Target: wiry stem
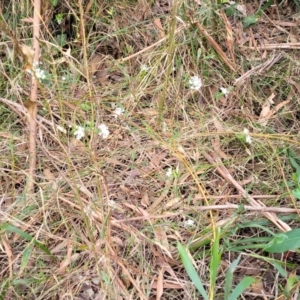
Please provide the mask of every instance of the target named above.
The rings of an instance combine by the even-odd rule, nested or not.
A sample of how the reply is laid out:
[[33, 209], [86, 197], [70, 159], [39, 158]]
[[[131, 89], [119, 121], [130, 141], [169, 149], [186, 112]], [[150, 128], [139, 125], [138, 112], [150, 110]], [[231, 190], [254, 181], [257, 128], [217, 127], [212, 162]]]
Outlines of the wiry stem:
[[[37, 159], [36, 156], [36, 142], [37, 122], [36, 117], [37, 119], [37, 97], [38, 89], [37, 80], [36, 76], [32, 76], [31, 89], [30, 94], [31, 108], [29, 111], [28, 117], [29, 139], [29, 166], [27, 186], [26, 189], [27, 193], [32, 193], [34, 189], [36, 166]], [[34, 64], [38, 65], [40, 53], [39, 38], [40, 28], [40, 18], [41, 4], [40, 0], [35, 0], [34, 3], [33, 33], [33, 40], [34, 60]]]

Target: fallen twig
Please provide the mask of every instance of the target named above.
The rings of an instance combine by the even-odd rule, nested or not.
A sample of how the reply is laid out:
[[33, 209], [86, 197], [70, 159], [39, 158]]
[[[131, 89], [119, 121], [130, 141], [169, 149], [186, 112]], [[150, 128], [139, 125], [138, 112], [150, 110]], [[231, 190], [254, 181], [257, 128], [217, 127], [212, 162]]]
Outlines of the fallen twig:
[[[217, 170], [222, 177], [226, 180], [233, 184], [236, 188], [247, 200], [252, 206], [262, 208], [263, 206], [244, 190], [242, 186], [234, 179], [228, 170], [223, 164], [220, 158], [214, 153], [212, 153], [213, 157], [207, 153], [205, 151], [203, 154], [206, 159], [213, 165], [215, 165]], [[269, 212], [263, 212], [263, 214], [281, 230], [284, 231], [290, 231], [291, 229], [289, 225], [279, 219], [276, 215]]]
[[248, 71], [237, 79], [235, 80], [234, 85], [236, 85], [240, 83], [243, 83], [243, 81], [251, 76], [251, 75], [256, 74], [260, 74], [264, 72], [264, 71], [268, 71], [271, 67], [281, 59], [283, 55], [282, 53], [279, 53], [265, 62], [255, 67]]
[[[29, 140], [29, 146], [28, 144], [29, 152], [29, 166], [28, 175], [27, 188], [26, 186], [27, 193], [32, 193], [34, 189], [37, 158], [36, 155], [36, 145], [37, 123], [37, 102], [38, 84], [36, 76], [32, 76], [30, 99], [31, 105], [30, 113], [28, 114]], [[34, 66], [38, 66], [40, 53], [39, 39], [40, 31], [40, 20], [41, 4], [40, 0], [35, 0], [34, 3], [33, 33], [33, 43], [34, 59], [32, 69]]]
[[[262, 206], [260, 207], [245, 205], [239, 205], [233, 204], [227, 203], [229, 204], [222, 205], [200, 206], [193, 208], [193, 211], [197, 211], [218, 210], [241, 209], [251, 211], [256, 211], [261, 213], [265, 212], [288, 213], [296, 213], [297, 209], [292, 208], [270, 207], [266, 207]], [[112, 221], [114, 224], [121, 223], [137, 221], [141, 220], [156, 219], [162, 219], [167, 218], [174, 217], [184, 214], [182, 213], [193, 212], [190, 210], [179, 211], [181, 212], [171, 213], [167, 213], [159, 215], [152, 215], [135, 217], [117, 220]]]
[[[266, 44], [262, 46], [258, 47], [257, 48], [259, 50], [267, 50], [284, 49], [300, 49], [300, 43], [283, 43], [279, 44], [280, 43], [276, 44]], [[252, 50], [255, 49], [257, 49], [254, 47], [247, 47], [247, 48]]]
[[236, 72], [236, 69], [227, 57], [227, 56], [220, 47], [217, 43], [208, 33], [200, 24], [201, 23], [197, 22], [195, 24], [201, 33], [206, 37], [208, 41], [212, 46], [215, 50], [220, 56], [222, 60], [232, 71]]

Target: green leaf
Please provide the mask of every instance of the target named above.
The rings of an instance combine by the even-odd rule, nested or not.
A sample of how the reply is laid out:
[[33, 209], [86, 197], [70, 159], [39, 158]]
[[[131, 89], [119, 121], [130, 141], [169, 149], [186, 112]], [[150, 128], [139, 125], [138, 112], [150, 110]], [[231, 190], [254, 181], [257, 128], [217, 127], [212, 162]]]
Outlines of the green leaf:
[[296, 172], [296, 175], [298, 178], [299, 181], [300, 173], [300, 159], [298, 155], [297, 157], [297, 154], [290, 149], [287, 149], [286, 153], [287, 153], [289, 161], [290, 161], [290, 163]]
[[254, 282], [255, 282], [255, 279], [252, 277], [244, 277], [235, 288], [230, 296], [228, 300], [234, 300], [238, 299], [239, 296]]
[[257, 22], [260, 18], [261, 17], [257, 14], [253, 14], [248, 16], [246, 16], [243, 20], [243, 24], [245, 29], [246, 28], [257, 23]]
[[19, 235], [28, 241], [33, 243], [33, 244], [39, 248], [48, 255], [55, 259], [55, 258], [51, 253], [48, 248], [41, 243], [39, 242], [33, 237], [29, 234], [10, 224], [2, 224], [4, 225], [0, 226], [0, 229], [15, 233]]
[[50, 2], [53, 7], [57, 6], [58, 2], [58, 0], [50, 0]]
[[277, 234], [266, 246], [263, 250], [268, 252], [271, 253], [282, 253], [290, 250], [294, 250], [300, 248], [300, 228], [299, 228], [286, 232]]
[[190, 259], [186, 249], [185, 248], [182, 244], [178, 242], [177, 247], [183, 264], [190, 278], [197, 289], [204, 299], [204, 300], [208, 300], [209, 299], [207, 294], [197, 273]]
[[26, 267], [30, 258], [31, 254], [32, 246], [30, 245], [24, 250], [21, 260], [20, 272], [22, 272]]
[[210, 289], [213, 293], [215, 289], [215, 287], [216, 281], [219, 267], [221, 258], [221, 255], [219, 247], [220, 233], [220, 228], [216, 228], [215, 240], [212, 247], [212, 256], [210, 264]]
[[229, 298], [229, 294], [232, 288], [233, 276], [233, 274], [240, 260], [241, 256], [240, 254], [237, 259], [233, 261], [227, 271], [225, 278], [225, 288], [224, 295], [225, 293], [224, 299], [227, 300]]
[[297, 199], [300, 200], [300, 187], [298, 187], [298, 188], [291, 191], [292, 195]]

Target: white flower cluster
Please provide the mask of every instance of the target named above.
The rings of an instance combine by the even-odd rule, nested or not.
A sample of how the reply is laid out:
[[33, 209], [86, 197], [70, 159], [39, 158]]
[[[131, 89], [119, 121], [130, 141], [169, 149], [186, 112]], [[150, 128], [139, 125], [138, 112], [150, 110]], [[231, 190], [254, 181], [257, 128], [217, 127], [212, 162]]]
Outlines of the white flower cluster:
[[118, 118], [118, 116], [121, 116], [124, 112], [125, 111], [124, 108], [120, 107], [116, 107], [113, 114], [115, 118]]
[[191, 219], [186, 220], [183, 224], [185, 228], [186, 226], [186, 228], [189, 227], [194, 227], [195, 225], [195, 221]]
[[222, 94], [226, 97], [228, 97], [229, 93], [229, 90], [227, 88], [221, 87], [220, 86], [220, 90]]
[[[99, 136], [100, 136], [104, 139], [108, 138], [108, 137], [110, 133], [108, 129], [107, 125], [103, 124], [101, 124], [97, 127], [99, 131]], [[76, 139], [81, 140], [85, 135], [85, 131], [86, 131], [84, 127], [80, 126], [76, 126], [75, 129], [74, 133], [73, 133]]]
[[[35, 75], [38, 79], [40, 82], [42, 79], [46, 79], [46, 74], [44, 70], [39, 67], [39, 63], [38, 62], [34, 62], [32, 66], [33, 72], [34, 70]], [[25, 70], [27, 71], [27, 72], [32, 75], [32, 71], [29, 68]]]
[[249, 134], [249, 130], [245, 128], [244, 128], [243, 132], [245, 135], [245, 139], [246, 143], [251, 144], [252, 143], [252, 139], [250, 135]]
[[45, 79], [46, 77], [45, 71], [44, 70], [40, 68], [36, 68], [35, 71], [36, 77], [40, 80]]
[[193, 90], [200, 90], [202, 86], [202, 82], [201, 78], [200, 78], [197, 76], [192, 76], [189, 80], [190, 89]]
[[143, 72], [147, 72], [149, 69], [147, 65], [143, 64], [141, 66], [141, 71]]
[[108, 129], [107, 125], [106, 125], [102, 123], [103, 124], [101, 124], [98, 126], [99, 134], [103, 139], [109, 138], [108, 137], [110, 133]]
[[79, 140], [83, 138], [85, 134], [85, 131], [83, 127], [81, 126], [76, 126], [76, 131], [75, 129], [74, 134], [75, 138]]
[[171, 176], [173, 172], [173, 171], [172, 167], [169, 167], [166, 173], [166, 177], [169, 177], [167, 178], [171, 177]]

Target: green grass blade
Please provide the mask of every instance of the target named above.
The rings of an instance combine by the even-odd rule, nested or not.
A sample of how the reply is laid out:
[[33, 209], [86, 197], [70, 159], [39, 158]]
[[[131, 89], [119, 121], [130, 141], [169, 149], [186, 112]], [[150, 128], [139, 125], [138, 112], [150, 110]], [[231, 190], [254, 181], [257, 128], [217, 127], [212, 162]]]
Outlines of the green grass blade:
[[228, 300], [236, 300], [255, 280], [253, 277], [244, 277], [235, 288], [230, 296]]
[[21, 260], [20, 272], [22, 272], [26, 267], [29, 261], [31, 254], [32, 246], [30, 245], [24, 250]]
[[55, 258], [51, 253], [48, 248], [41, 243], [39, 242], [33, 237], [29, 234], [10, 224], [3, 224], [0, 228], [0, 229], [18, 234], [26, 240], [33, 243], [33, 244], [39, 248], [48, 255], [52, 257], [53, 258]]
[[207, 300], [209, 299], [207, 294], [197, 273], [188, 255], [187, 251], [184, 246], [180, 243], [178, 241], [177, 247], [183, 264], [189, 276], [193, 283], [196, 287], [199, 292], [205, 300]]
[[216, 281], [219, 267], [220, 263], [221, 256], [219, 247], [220, 233], [220, 228], [218, 228], [217, 227], [216, 232], [215, 240], [212, 247], [212, 256], [210, 266], [210, 291], [211, 299], [214, 298], [214, 294]]
[[224, 295], [225, 293], [224, 299], [227, 300], [232, 289], [233, 275], [234, 272], [240, 260], [241, 256], [240, 254], [237, 259], [233, 261], [229, 267], [225, 277], [225, 288]]

